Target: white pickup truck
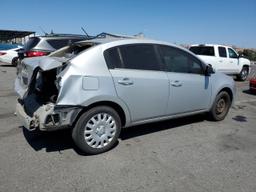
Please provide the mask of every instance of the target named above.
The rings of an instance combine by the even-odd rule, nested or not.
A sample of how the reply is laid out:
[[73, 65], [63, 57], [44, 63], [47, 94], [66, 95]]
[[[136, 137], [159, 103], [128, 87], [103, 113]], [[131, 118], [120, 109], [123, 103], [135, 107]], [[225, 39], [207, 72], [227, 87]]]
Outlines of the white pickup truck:
[[239, 80], [244, 81], [246, 80], [250, 71], [250, 62], [248, 59], [244, 58], [237, 53], [233, 48], [226, 46], [222, 45], [208, 44], [200, 44], [198, 45], [191, 45], [189, 49], [191, 51], [195, 54], [199, 56], [205, 63], [210, 64], [211, 64], [213, 68], [217, 71], [223, 72], [223, 73], [231, 75], [236, 75]]

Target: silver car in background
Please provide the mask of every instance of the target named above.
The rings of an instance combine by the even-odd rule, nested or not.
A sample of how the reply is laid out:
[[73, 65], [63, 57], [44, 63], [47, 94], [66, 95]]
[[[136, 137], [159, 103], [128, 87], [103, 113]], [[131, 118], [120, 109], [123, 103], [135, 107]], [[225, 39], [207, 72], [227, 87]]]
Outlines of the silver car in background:
[[71, 128], [74, 141], [81, 150], [90, 154], [97, 154], [107, 151], [116, 143], [122, 127], [125, 127], [207, 112], [214, 121], [224, 120], [235, 97], [235, 86], [232, 78], [224, 74], [213, 71], [211, 67], [207, 65], [191, 52], [175, 45], [160, 41], [132, 38], [97, 38], [79, 42], [56, 51], [49, 56], [23, 59], [22, 64], [22, 70], [15, 81], [15, 88], [20, 97], [17, 104], [17, 113], [22, 120], [25, 128], [32, 130], [50, 131], [65, 128]]

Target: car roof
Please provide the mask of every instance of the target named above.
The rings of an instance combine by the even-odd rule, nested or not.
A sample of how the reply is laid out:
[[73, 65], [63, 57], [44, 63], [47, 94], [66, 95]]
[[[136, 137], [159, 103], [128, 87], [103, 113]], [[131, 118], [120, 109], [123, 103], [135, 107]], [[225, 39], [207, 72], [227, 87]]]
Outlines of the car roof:
[[193, 44], [191, 45], [190, 46], [190, 47], [201, 46], [216, 46], [227, 47], [231, 47], [227, 45], [215, 44]]
[[130, 37], [132, 38], [97, 38], [88, 40], [80, 41], [73, 43], [76, 44], [81, 45], [91, 43], [97, 44], [101, 44], [101, 46], [106, 47], [112, 47], [120, 45], [131, 44], [138, 44], [142, 43], [149, 44], [157, 44], [170, 46], [175, 47], [186, 50], [186, 51], [188, 50], [184, 48], [167, 42], [150, 39], [142, 38]]

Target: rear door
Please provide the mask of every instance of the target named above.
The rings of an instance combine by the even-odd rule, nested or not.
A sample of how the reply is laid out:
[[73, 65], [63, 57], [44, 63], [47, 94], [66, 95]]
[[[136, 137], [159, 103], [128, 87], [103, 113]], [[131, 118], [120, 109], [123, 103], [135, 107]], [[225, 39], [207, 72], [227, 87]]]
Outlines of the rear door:
[[168, 78], [165, 72], [160, 70], [161, 68], [156, 53], [154, 45], [150, 44], [134, 44], [132, 45], [126, 45], [113, 48], [105, 51], [104, 55], [111, 74], [113, 78], [118, 97], [124, 101], [128, 107], [130, 112], [131, 117], [133, 122], [152, 118], [159, 117], [164, 115], [167, 107], [169, 93]]
[[218, 48], [218, 60], [217, 58], [218, 66], [218, 70], [225, 73], [226, 71], [226, 74], [229, 70], [230, 72], [230, 66], [229, 59], [227, 55], [227, 51], [225, 47], [220, 46], [216, 47]]
[[176, 48], [168, 46], [159, 46], [160, 56], [161, 54], [162, 61], [165, 65], [169, 81], [170, 90], [170, 94], [167, 111], [166, 112], [167, 115], [173, 115], [203, 110], [208, 109], [211, 97], [211, 78], [204, 75], [204, 64], [191, 54], [183, 50]]
[[232, 49], [230, 48], [228, 48], [228, 53], [229, 61], [228, 65], [229, 63], [229, 68], [232, 74], [233, 73], [237, 73], [241, 72], [238, 70], [240, 70], [239, 65], [239, 61], [237, 53]]

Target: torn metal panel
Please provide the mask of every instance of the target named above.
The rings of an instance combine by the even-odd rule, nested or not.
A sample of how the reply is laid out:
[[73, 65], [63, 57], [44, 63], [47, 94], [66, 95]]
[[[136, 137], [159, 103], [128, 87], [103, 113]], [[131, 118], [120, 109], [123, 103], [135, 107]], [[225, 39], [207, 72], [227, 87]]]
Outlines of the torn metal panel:
[[67, 61], [69, 59], [65, 58], [49, 57], [43, 56], [45, 57], [41, 57], [27, 58], [22, 61], [19, 73], [17, 75], [15, 82], [15, 90], [22, 99], [28, 90], [28, 87], [31, 82], [32, 76], [35, 71], [36, 68], [38, 68], [42, 71], [48, 71], [59, 67], [63, 65], [63, 63]]
[[36, 130], [34, 129], [47, 130], [53, 130], [60, 129], [71, 126], [75, 120], [77, 116], [82, 109], [77, 107], [60, 107], [56, 108], [55, 104], [51, 103], [47, 104], [41, 106], [35, 110], [32, 116], [28, 115], [26, 111], [24, 109], [24, 105], [20, 104], [22, 103], [17, 103], [16, 108], [16, 109], [17, 114], [23, 122], [24, 127], [31, 131]]
[[18, 77], [15, 79], [15, 83], [14, 88], [16, 92], [19, 96], [20, 98], [24, 98], [23, 97], [27, 91], [27, 86], [26, 88], [22, 87], [21, 82], [20, 84], [20, 79]]
[[62, 66], [64, 62], [65, 62], [69, 59], [68, 58], [64, 58], [52, 57], [47, 57], [43, 58], [43, 59], [39, 61], [39, 65], [40, 69], [44, 70], [42, 71], [46, 71]]

